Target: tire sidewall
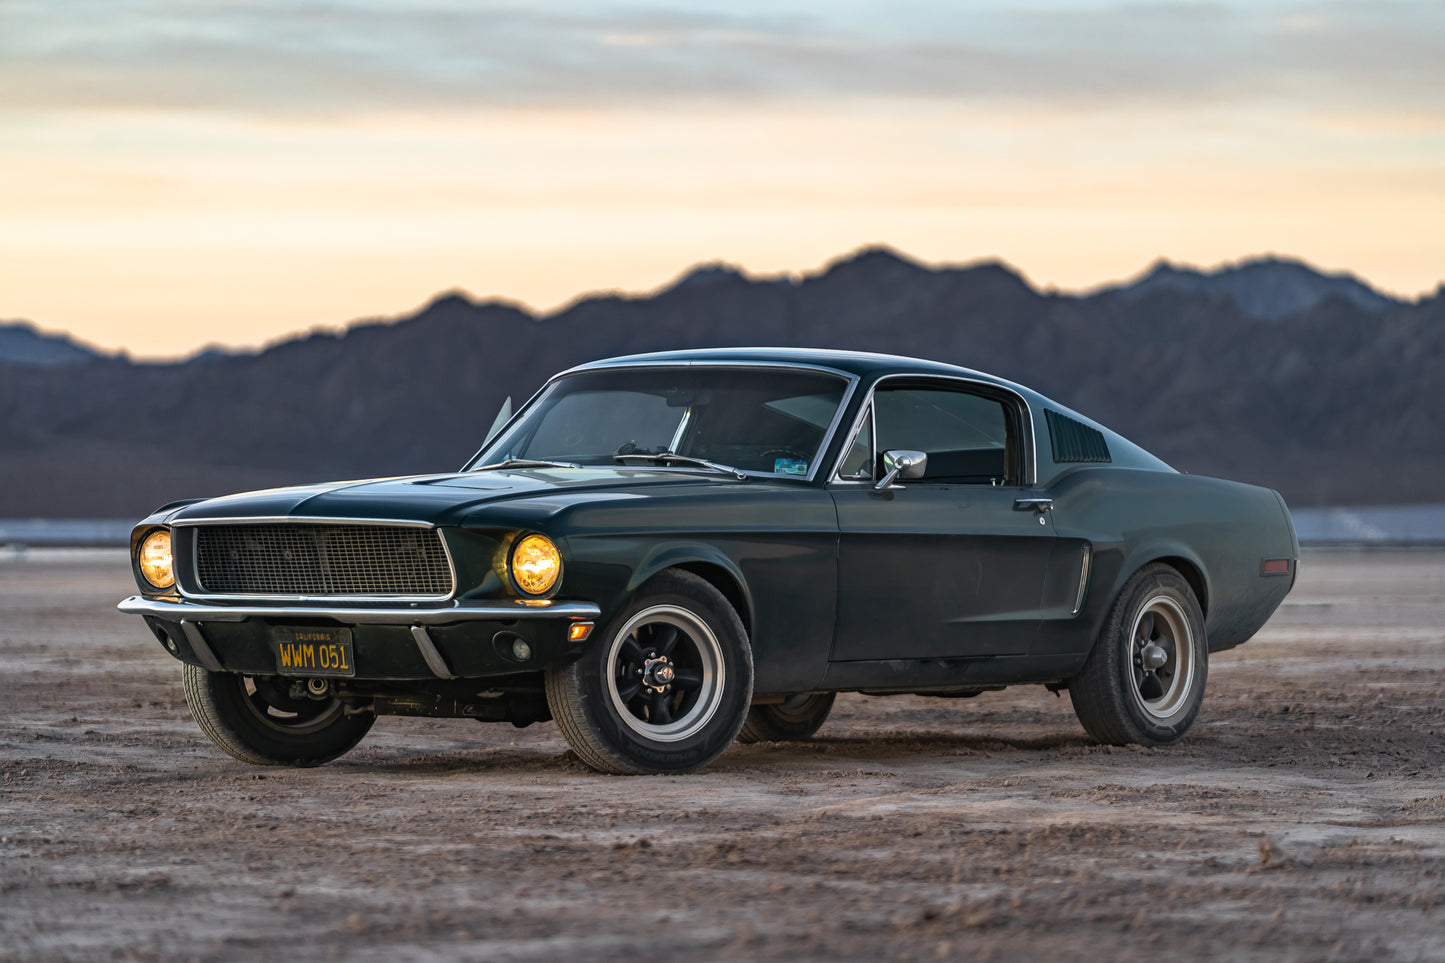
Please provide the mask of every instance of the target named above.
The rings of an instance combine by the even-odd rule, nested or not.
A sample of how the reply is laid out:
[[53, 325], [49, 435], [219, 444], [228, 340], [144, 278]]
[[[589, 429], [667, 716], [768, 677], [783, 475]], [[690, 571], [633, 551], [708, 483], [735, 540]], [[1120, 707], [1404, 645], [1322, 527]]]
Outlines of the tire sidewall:
[[826, 721], [834, 704], [836, 692], [818, 692], [806, 695], [806, 701], [797, 712], [790, 711], [783, 705], [766, 704], [752, 707], [748, 713], [746, 722], [739, 737], [743, 742], [771, 742], [804, 740], [816, 733]]
[[[1189, 730], [1201, 709], [1208, 673], [1207, 643], [1202, 612], [1193, 592], [1182, 577], [1167, 569], [1160, 569], [1139, 580], [1123, 599], [1110, 623], [1115, 678], [1122, 707], [1136, 733], [1135, 742], [1146, 745], [1163, 745], [1177, 741]], [[1160, 597], [1166, 597], [1180, 609], [1191, 633], [1192, 674], [1184, 705], [1166, 721], [1147, 714], [1137, 703], [1134, 693], [1136, 685], [1134, 677], [1132, 631], [1140, 614], [1147, 606]]]
[[363, 713], [349, 715], [339, 711], [331, 722], [312, 731], [292, 732], [268, 725], [260, 720], [246, 700], [245, 676], [233, 673], [215, 672], [188, 666], [205, 677], [196, 679], [196, 698], [188, 690], [188, 703], [201, 728], [223, 749], [232, 755], [254, 763], [308, 767], [331, 761], [353, 748], [371, 729], [375, 716]]
[[[637, 772], [686, 772], [710, 763], [733, 743], [743, 723], [751, 701], [753, 678], [751, 652], [741, 620], [722, 596], [702, 579], [663, 575], [640, 591], [636, 598], [611, 619], [579, 661], [567, 668], [571, 683], [577, 688], [586, 724], [626, 769]], [[631, 727], [622, 719], [609, 690], [610, 655], [619, 634], [638, 613], [661, 606], [684, 608], [709, 626], [719, 643], [723, 673], [719, 703], [706, 723], [685, 738], [669, 742], [651, 740]]]

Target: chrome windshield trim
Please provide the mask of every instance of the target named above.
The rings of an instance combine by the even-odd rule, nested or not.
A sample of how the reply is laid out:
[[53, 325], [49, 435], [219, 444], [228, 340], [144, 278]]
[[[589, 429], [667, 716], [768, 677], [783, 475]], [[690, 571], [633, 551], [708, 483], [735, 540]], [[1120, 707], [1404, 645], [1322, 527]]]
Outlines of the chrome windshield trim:
[[210, 622], [241, 622], [251, 619], [277, 620], [323, 618], [351, 624], [404, 625], [437, 625], [473, 621], [552, 618], [593, 619], [600, 617], [600, 607], [593, 603], [570, 601], [549, 601], [548, 605], [509, 600], [476, 602], [460, 601], [449, 606], [364, 608], [329, 605], [209, 605], [183, 601], [154, 600], [133, 595], [116, 605], [122, 613], [156, 617], [167, 621]]
[[875, 464], [877, 456], [876, 416], [873, 412], [874, 396], [880, 385], [894, 380], [949, 382], [982, 389], [987, 393], [1004, 394], [1015, 400], [1023, 413], [1021, 428], [1025, 437], [1020, 438], [1020, 454], [1023, 459], [1022, 471], [1023, 477], [1017, 487], [1030, 488], [1036, 484], [1038, 457], [1034, 428], [1034, 413], [1026, 397], [1006, 384], [945, 374], [923, 373], [897, 373], [883, 375], [873, 382], [861, 407], [845, 445], [838, 453], [828, 477], [829, 484], [852, 485], [873, 484], [870, 479], [854, 479], [838, 474], [866, 411], [873, 420], [872, 445]]
[[[233, 600], [243, 601], [264, 600], [310, 602], [330, 602], [433, 603], [450, 599], [458, 592], [456, 566], [448, 539], [438, 530], [438, 536], [450, 571], [451, 587], [446, 593], [420, 596], [390, 594], [386, 595], [333, 595], [317, 596], [256, 593], [212, 593], [188, 590], [182, 579], [176, 579], [175, 588], [185, 599], [207, 602]], [[194, 527], [210, 525], [264, 524], [325, 524], [439, 529], [434, 523], [414, 520], [308, 516], [250, 516], [185, 519], [169, 522], [172, 527]], [[198, 581], [198, 538], [190, 538], [189, 577]]]
[[812, 482], [819, 475], [819, 469], [833, 441], [843, 416], [848, 409], [861, 379], [860, 375], [827, 365], [804, 362], [776, 361], [740, 361], [701, 359], [688, 361], [666, 361], [644, 360], [619, 362], [594, 366], [590, 364], [568, 369], [553, 376], [513, 416], [462, 468], [462, 472], [477, 471], [476, 465], [493, 440], [501, 437], [561, 380], [573, 376], [623, 368], [633, 369], [640, 368], [671, 369], [696, 367], [727, 368], [742, 370], [781, 369], [827, 373], [846, 381], [845, 390], [810, 464], [807, 476], [799, 476], [742, 469], [743, 473], [750, 477]]

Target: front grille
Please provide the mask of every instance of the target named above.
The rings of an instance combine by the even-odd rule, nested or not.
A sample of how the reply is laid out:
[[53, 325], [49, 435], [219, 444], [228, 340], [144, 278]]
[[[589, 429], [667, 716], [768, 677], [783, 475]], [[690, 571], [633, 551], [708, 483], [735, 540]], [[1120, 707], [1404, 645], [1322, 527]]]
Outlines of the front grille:
[[196, 527], [196, 580], [204, 594], [339, 596], [446, 596], [453, 591], [452, 571], [437, 530], [410, 526], [290, 523], [204, 525]]

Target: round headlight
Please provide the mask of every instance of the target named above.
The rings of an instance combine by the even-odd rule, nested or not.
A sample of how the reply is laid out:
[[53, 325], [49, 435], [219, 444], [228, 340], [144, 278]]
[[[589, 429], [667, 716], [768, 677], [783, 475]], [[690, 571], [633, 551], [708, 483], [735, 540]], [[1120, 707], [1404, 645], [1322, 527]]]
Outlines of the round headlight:
[[159, 529], [147, 535], [141, 544], [138, 556], [138, 563], [141, 574], [153, 587], [164, 589], [174, 585], [174, 578], [170, 532], [165, 529]]
[[551, 590], [557, 581], [561, 570], [561, 559], [557, 548], [550, 538], [537, 534], [530, 534], [519, 540], [512, 550], [510, 567], [513, 581], [520, 590], [529, 595], [541, 595]]

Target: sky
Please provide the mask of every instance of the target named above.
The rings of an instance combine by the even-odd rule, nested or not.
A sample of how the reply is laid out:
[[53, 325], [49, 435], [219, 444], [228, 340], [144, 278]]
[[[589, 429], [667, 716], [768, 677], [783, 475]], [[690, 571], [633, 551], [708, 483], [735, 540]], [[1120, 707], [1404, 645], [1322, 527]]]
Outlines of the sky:
[[812, 273], [857, 247], [882, 243], [934, 265], [1002, 257], [1038, 285], [1076, 291], [1139, 273], [1159, 257], [1207, 268], [1265, 252], [1296, 256], [1409, 297], [1435, 291], [1445, 271], [1445, 4], [1434, 0], [1127, 2], [1064, 0], [917, 2], [694, 0], [686, 3], [321, 0], [0, 0], [0, 315], [144, 357], [182, 356], [210, 343], [250, 347], [315, 327], [409, 312], [449, 289], [551, 311], [590, 291], [653, 291], [700, 262], [725, 261], [757, 275]]

